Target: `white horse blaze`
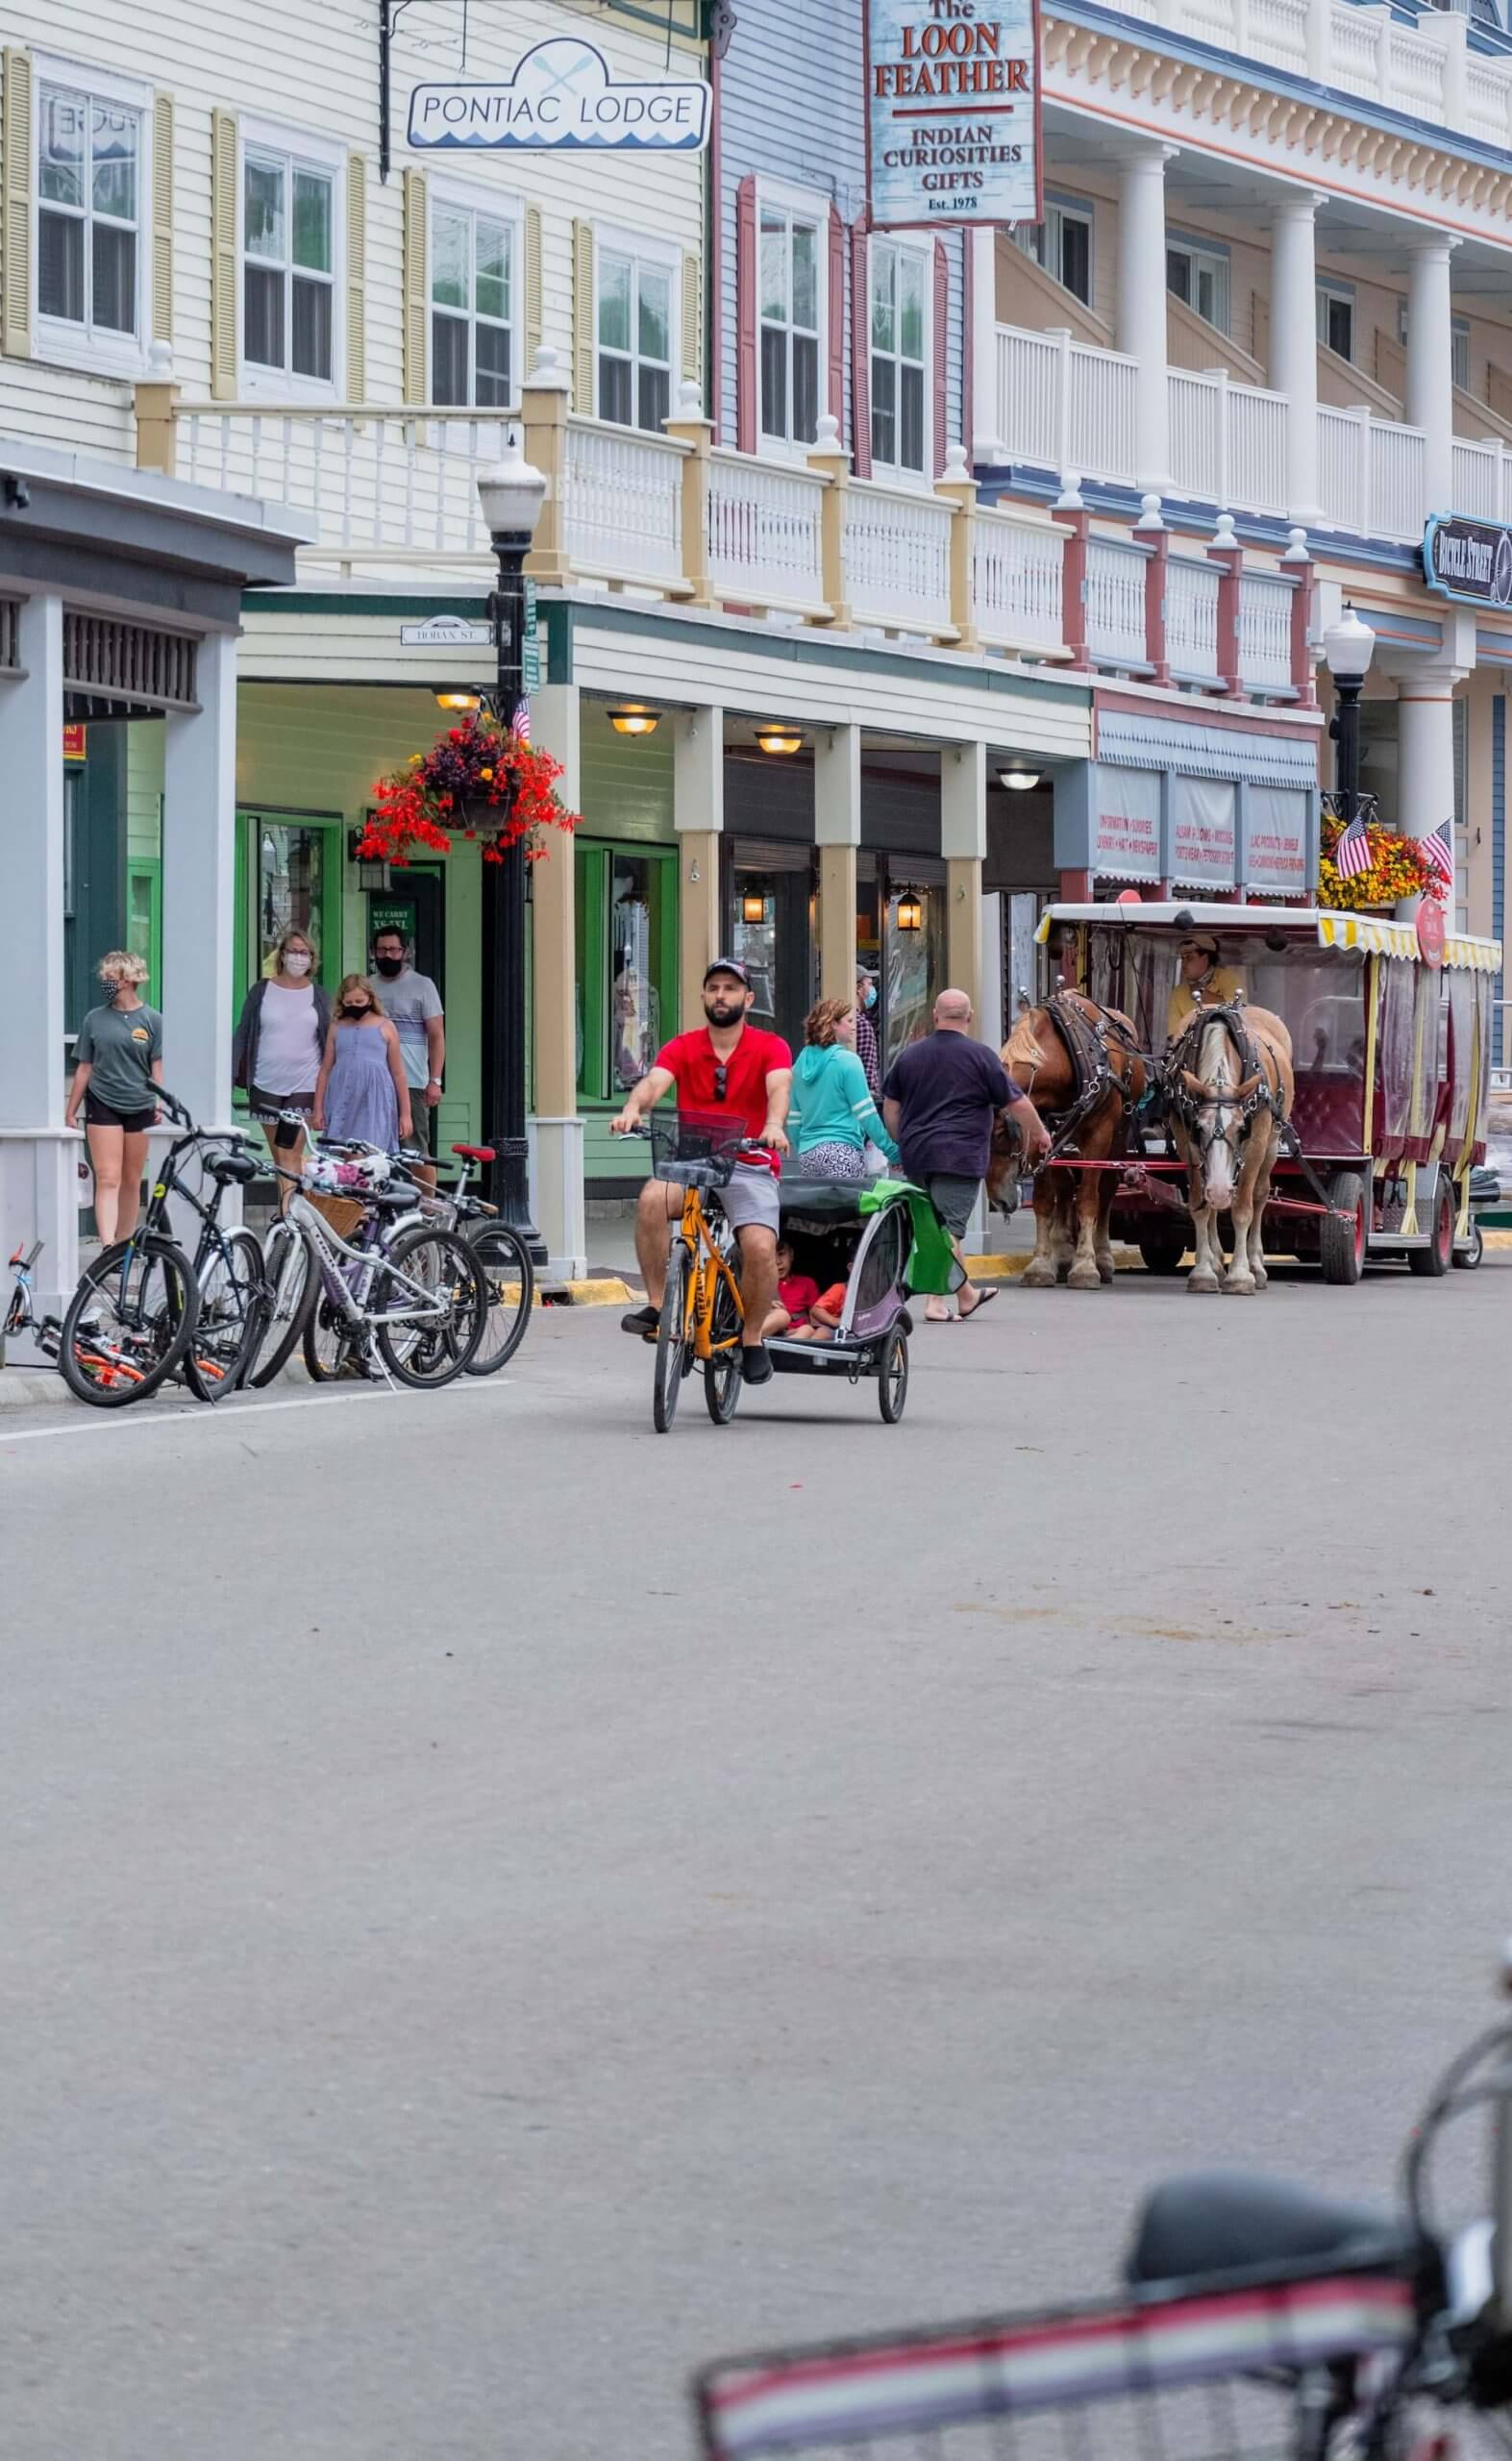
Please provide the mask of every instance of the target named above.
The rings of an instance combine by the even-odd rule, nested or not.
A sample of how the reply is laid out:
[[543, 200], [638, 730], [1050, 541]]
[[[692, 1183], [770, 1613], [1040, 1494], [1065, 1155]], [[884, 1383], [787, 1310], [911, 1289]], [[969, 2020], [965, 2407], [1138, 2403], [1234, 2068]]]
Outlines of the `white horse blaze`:
[[[1205, 1144], [1205, 1195], [1213, 1210], [1227, 1209], [1234, 1193], [1241, 1115], [1237, 1104], [1204, 1106], [1198, 1115], [1199, 1133]], [[1199, 1072], [1205, 1086], [1218, 1094], [1227, 1095], [1235, 1090], [1234, 1051], [1227, 1027], [1216, 1022], [1204, 1031], [1199, 1052]]]

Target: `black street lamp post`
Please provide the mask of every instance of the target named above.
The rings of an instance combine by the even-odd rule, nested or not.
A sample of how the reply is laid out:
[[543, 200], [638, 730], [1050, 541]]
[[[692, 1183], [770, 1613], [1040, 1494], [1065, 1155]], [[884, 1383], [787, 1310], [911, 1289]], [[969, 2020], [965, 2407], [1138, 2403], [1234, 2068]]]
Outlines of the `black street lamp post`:
[[1376, 646], [1376, 634], [1348, 604], [1337, 620], [1324, 634], [1324, 655], [1335, 684], [1337, 707], [1328, 730], [1335, 745], [1335, 789], [1331, 804], [1336, 818], [1348, 826], [1360, 809], [1360, 704], [1363, 684]]
[[[491, 1186], [502, 1216], [521, 1231], [538, 1267], [547, 1263], [547, 1250], [531, 1219], [527, 1139], [526, 850], [522, 839], [505, 847], [502, 861], [483, 864], [483, 1103], [488, 1136], [498, 1155]], [[545, 492], [545, 479], [524, 460], [515, 442], [505, 461], [479, 474], [478, 490], [497, 563], [497, 580], [488, 603], [497, 661], [491, 713], [502, 732], [510, 730], [525, 694], [527, 586], [523, 570]]]

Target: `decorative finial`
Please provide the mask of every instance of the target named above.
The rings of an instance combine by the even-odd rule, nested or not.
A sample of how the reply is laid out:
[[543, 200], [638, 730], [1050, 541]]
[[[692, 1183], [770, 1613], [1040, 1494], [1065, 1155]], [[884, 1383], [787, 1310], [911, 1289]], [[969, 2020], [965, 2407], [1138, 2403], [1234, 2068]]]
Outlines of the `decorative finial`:
[[1231, 550], [1237, 548], [1238, 543], [1232, 514], [1224, 511], [1218, 517], [1213, 544], [1217, 550]]
[[1084, 510], [1084, 500], [1080, 492], [1081, 474], [1070, 471], [1062, 473], [1061, 493], [1054, 506], [1055, 510], [1075, 511]]
[[1136, 533], [1159, 533], [1165, 530], [1161, 510], [1162, 500], [1158, 492], [1144, 493], [1141, 500], [1142, 509], [1140, 517], [1134, 526]]
[[1282, 563], [1307, 562], [1311, 561], [1305, 529], [1299, 525], [1291, 528], [1289, 532], [1289, 543], [1281, 558]]

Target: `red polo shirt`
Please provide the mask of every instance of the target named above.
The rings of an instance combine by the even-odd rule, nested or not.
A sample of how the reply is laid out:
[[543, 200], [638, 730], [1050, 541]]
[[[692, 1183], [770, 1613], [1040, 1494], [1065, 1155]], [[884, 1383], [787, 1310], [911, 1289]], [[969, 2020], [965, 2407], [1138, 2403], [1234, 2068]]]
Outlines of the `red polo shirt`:
[[[749, 1137], [758, 1140], [765, 1127], [768, 1110], [766, 1076], [777, 1071], [792, 1069], [792, 1055], [783, 1038], [746, 1024], [726, 1061], [717, 1058], [707, 1027], [688, 1032], [668, 1042], [658, 1053], [654, 1066], [672, 1075], [677, 1087], [680, 1109], [712, 1115], [730, 1114], [743, 1119]], [[715, 1070], [725, 1069], [725, 1098], [717, 1101]]]

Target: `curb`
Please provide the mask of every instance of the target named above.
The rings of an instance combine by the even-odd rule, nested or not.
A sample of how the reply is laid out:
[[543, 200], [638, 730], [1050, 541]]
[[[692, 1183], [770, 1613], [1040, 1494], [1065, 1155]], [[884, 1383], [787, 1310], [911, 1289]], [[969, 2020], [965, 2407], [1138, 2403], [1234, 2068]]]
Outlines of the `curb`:
[[[1009, 1254], [968, 1256], [963, 1260], [969, 1279], [975, 1282], [998, 1282], [1021, 1278], [1033, 1258], [1030, 1252], [1014, 1252]], [[1143, 1260], [1135, 1249], [1116, 1244], [1113, 1251], [1115, 1269], [1120, 1272], [1146, 1272]]]
[[624, 1280], [600, 1277], [544, 1285], [536, 1290], [534, 1304], [537, 1309], [544, 1305], [632, 1305], [636, 1295]]

